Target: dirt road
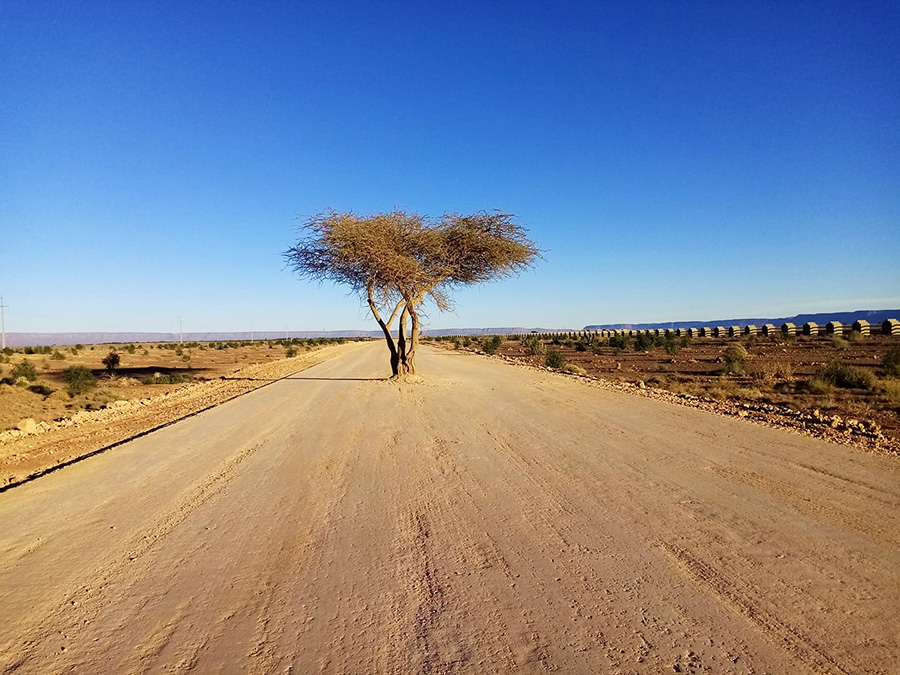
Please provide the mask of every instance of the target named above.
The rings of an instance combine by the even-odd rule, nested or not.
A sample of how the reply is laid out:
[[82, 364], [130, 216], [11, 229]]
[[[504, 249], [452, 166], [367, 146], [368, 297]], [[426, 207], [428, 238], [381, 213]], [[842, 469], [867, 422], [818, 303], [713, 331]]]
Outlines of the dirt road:
[[96, 457], [0, 495], [0, 673], [377, 673], [526, 672], [605, 673], [900, 673], [900, 522], [900, 464], [897, 460], [682, 407], [597, 389], [562, 377], [458, 353], [422, 349], [422, 383], [398, 385], [380, 380], [387, 365], [383, 345], [366, 346]]

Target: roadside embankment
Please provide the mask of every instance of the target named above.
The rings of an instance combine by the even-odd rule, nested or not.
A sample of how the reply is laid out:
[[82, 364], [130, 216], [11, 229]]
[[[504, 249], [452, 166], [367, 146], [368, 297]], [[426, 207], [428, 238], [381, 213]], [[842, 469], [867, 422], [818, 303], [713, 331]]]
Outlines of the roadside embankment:
[[115, 401], [102, 410], [82, 411], [57, 422], [22, 426], [26, 428], [0, 432], [0, 490], [5, 490], [65, 465], [103, 451], [128, 440], [168, 425], [293, 374], [309, 368], [335, 356], [358, 347], [362, 343], [349, 343], [323, 347], [296, 357], [242, 367], [218, 379], [186, 384], [169, 392], [147, 398]]

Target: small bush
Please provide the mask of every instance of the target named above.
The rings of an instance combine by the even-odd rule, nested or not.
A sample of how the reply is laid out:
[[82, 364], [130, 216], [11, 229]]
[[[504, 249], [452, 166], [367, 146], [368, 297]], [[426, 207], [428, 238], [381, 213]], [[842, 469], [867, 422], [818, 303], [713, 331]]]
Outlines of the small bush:
[[742, 374], [745, 370], [749, 359], [749, 355], [745, 348], [740, 345], [734, 344], [727, 347], [722, 354], [725, 364], [725, 372], [732, 374]]
[[872, 371], [837, 360], [833, 360], [817, 375], [838, 387], [845, 388], [873, 389], [877, 379]]
[[106, 368], [108, 372], [112, 374], [119, 368], [120, 362], [120, 356], [116, 352], [112, 351], [102, 360], [102, 363]]
[[10, 372], [10, 376], [12, 380], [17, 380], [21, 378], [30, 382], [36, 381], [37, 377], [37, 370], [33, 363], [26, 361], [22, 361], [14, 366]]
[[630, 340], [628, 336], [622, 335], [614, 335], [609, 338], [609, 346], [618, 352], [628, 350], [630, 344]]
[[880, 388], [890, 402], [895, 404], [900, 402], [900, 380], [895, 380], [885, 380], [879, 383]]
[[566, 362], [561, 352], [555, 349], [547, 351], [545, 358], [545, 363], [547, 367], [560, 369], [565, 367]]
[[738, 397], [745, 400], [757, 401], [765, 397], [763, 394], [757, 387], [748, 387], [746, 388], [739, 388], [737, 392]]
[[849, 333], [848, 338], [849, 342], [854, 343], [860, 343], [865, 341], [867, 337], [857, 330], [853, 330]]
[[634, 345], [635, 351], [646, 352], [650, 350], [654, 345], [653, 337], [648, 334], [641, 332], [635, 338], [635, 343]]
[[165, 374], [161, 373], [155, 373], [152, 375], [139, 378], [140, 382], [145, 385], [156, 385], [179, 384], [192, 381], [192, 377], [190, 375], [178, 373]]
[[533, 355], [540, 355], [546, 353], [546, 346], [538, 336], [529, 336], [524, 342], [527, 353]]
[[833, 393], [834, 387], [833, 383], [822, 377], [816, 376], [809, 380], [806, 385], [809, 392], [818, 395], [830, 395]]
[[891, 347], [885, 354], [882, 360], [882, 365], [887, 375], [896, 377], [900, 377], [900, 347]]
[[65, 354], [64, 354], [58, 350], [55, 350], [51, 356], [52, 361], [53, 360], [65, 360], [66, 358]]
[[674, 356], [680, 351], [681, 347], [680, 340], [672, 334], [667, 333], [664, 339], [663, 345], [667, 354]]
[[285, 354], [286, 358], [291, 358], [296, 357], [298, 353], [296, 348], [293, 346], [291, 346], [286, 349]]
[[97, 386], [97, 380], [92, 371], [84, 366], [72, 366], [63, 371], [63, 378], [67, 385], [67, 390], [71, 396], [74, 396], [85, 393]]
[[483, 345], [483, 349], [485, 353], [491, 355], [495, 354], [497, 350], [501, 344], [502, 340], [499, 336], [493, 336], [486, 340]]
[[837, 350], [843, 350], [847, 349], [850, 343], [842, 337], [838, 336], [835, 336], [832, 341], [832, 346]]
[[779, 361], [773, 364], [773, 373], [776, 378], [787, 380], [791, 379], [794, 374], [794, 366], [788, 361]]
[[566, 372], [578, 375], [586, 375], [587, 371], [579, 366], [572, 364], [567, 364], [563, 366], [563, 370]]

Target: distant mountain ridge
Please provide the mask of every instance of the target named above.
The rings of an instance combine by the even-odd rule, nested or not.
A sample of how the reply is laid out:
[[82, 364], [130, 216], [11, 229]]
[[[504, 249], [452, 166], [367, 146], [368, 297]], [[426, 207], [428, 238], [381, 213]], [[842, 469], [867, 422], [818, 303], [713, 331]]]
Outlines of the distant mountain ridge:
[[711, 321], [686, 321], [631, 324], [624, 323], [616, 324], [588, 325], [582, 330], [619, 329], [628, 329], [675, 328], [755, 325], [772, 324], [779, 326], [785, 323], [791, 323], [800, 326], [808, 322], [814, 322], [822, 326], [831, 321], [839, 321], [843, 324], [851, 324], [858, 320], [865, 320], [872, 324], [881, 323], [887, 319], [900, 319], [900, 309], [888, 310], [860, 310], [844, 312], [830, 312], [810, 314], [801, 314], [789, 317], [775, 318], [761, 318], [727, 319]]
[[[57, 333], [21, 333], [7, 333], [6, 342], [8, 347], [43, 346], [89, 344], [102, 344], [164, 342], [179, 342], [182, 337], [179, 333], [145, 332], [79, 332]], [[384, 334], [379, 330], [372, 331], [352, 330], [336, 330], [334, 331], [286, 331], [192, 332], [183, 334], [183, 341], [188, 342], [219, 342], [255, 340], [278, 340], [288, 338], [310, 339], [317, 338], [380, 338]], [[535, 329], [544, 332], [564, 329], [538, 329], [501, 327], [497, 328], [444, 329], [424, 330], [422, 336], [464, 335], [482, 335], [528, 333]]]
[[[778, 325], [789, 322], [800, 326], [810, 320], [822, 325], [830, 321], [839, 321], [847, 325], [861, 319], [874, 324], [879, 324], [890, 317], [900, 319], [900, 309], [888, 310], [865, 310], [797, 315], [792, 317], [772, 318], [728, 319], [713, 321], [687, 321], [632, 324], [628, 323], [589, 325], [581, 329], [536, 327], [532, 328], [520, 327], [425, 329], [422, 333], [424, 337], [435, 337], [451, 335], [509, 335], [535, 332], [540, 333], [567, 332], [575, 330], [675, 328], [773, 324]], [[79, 332], [57, 333], [23, 333], [7, 333], [7, 346], [12, 347], [120, 343], [159, 342], [178, 342], [181, 337], [178, 333], [146, 332]], [[210, 342], [260, 340], [277, 340], [287, 338], [311, 339], [316, 338], [382, 338], [382, 331], [344, 330], [329, 331], [260, 331], [200, 332], [183, 333], [184, 342]]]

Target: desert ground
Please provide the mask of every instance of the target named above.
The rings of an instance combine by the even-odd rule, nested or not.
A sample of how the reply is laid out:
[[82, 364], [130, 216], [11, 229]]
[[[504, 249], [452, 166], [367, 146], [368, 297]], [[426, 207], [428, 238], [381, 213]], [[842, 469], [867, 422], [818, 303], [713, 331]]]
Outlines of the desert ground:
[[[24, 353], [23, 347], [0, 356], [0, 381], [0, 430], [13, 429], [23, 419], [33, 419], [38, 423], [49, 423], [73, 415], [82, 410], [99, 410], [118, 400], [142, 399], [174, 391], [184, 382], [193, 381], [201, 382], [229, 376], [236, 370], [250, 365], [273, 362], [284, 358], [290, 348], [298, 357], [337, 340], [294, 340], [294, 344], [262, 341], [249, 342], [157, 343], [77, 345], [50, 347], [43, 353]], [[73, 366], [81, 366], [91, 370], [97, 379], [97, 386], [73, 396], [67, 390], [63, 371]], [[34, 381], [2, 382], [11, 379], [16, 367], [23, 362], [34, 368]], [[120, 365], [111, 375], [102, 361], [112, 351], [120, 356]]]
[[[662, 337], [640, 349], [635, 338], [630, 336], [624, 349], [612, 347], [607, 340], [575, 333], [541, 339], [542, 353], [534, 354], [528, 345], [529, 335], [504, 338], [495, 353], [502, 357], [537, 366], [544, 365], [547, 352], [556, 350], [571, 370], [608, 382], [638, 385], [643, 388], [706, 401], [726, 414], [733, 414], [736, 406], [757, 418], [788, 427], [802, 427], [841, 442], [856, 442], [872, 450], [900, 452], [900, 377], [883, 363], [889, 355], [900, 356], [900, 335], [860, 335], [851, 331], [847, 336], [755, 336], [751, 338], [675, 338], [668, 346]], [[438, 338], [433, 342], [441, 347], [483, 352], [489, 337]], [[859, 382], [830, 382], [828, 372], [836, 363], [864, 376]], [[738, 372], [728, 372], [725, 356], [729, 348], [745, 349], [745, 359]]]
[[595, 387], [573, 378], [456, 351], [422, 347], [419, 378], [406, 383], [386, 382], [387, 356], [383, 343], [348, 344], [326, 360], [100, 454], [0, 493], [0, 673], [312, 672], [471, 673], [895, 673], [900, 671], [900, 636], [895, 625], [900, 598], [900, 465], [896, 458], [686, 407]]

